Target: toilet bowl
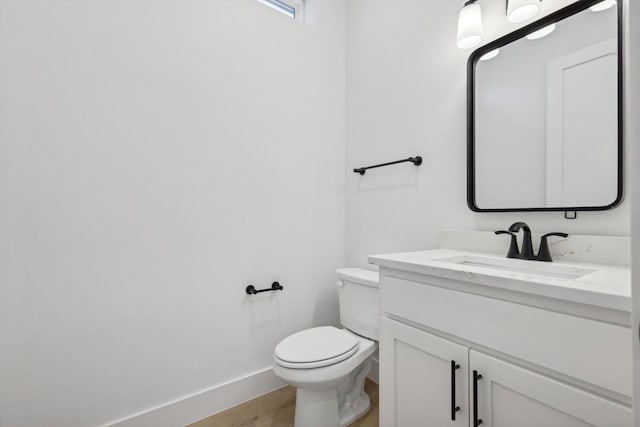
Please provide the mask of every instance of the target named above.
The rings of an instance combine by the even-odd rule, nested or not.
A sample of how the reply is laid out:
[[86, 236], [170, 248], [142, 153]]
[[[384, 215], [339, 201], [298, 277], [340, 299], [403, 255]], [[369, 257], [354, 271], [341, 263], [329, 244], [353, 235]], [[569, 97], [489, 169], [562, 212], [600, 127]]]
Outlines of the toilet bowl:
[[371, 368], [371, 356], [377, 348], [379, 316], [378, 277], [376, 272], [359, 269], [342, 269], [337, 271], [338, 279], [341, 323], [345, 327], [341, 329], [331, 326], [323, 326], [300, 331], [282, 340], [275, 348], [273, 358], [273, 371], [275, 375], [297, 388], [295, 416], [295, 427], [340, 427], [348, 425], [366, 413], [370, 407], [370, 401], [364, 390], [364, 381]]

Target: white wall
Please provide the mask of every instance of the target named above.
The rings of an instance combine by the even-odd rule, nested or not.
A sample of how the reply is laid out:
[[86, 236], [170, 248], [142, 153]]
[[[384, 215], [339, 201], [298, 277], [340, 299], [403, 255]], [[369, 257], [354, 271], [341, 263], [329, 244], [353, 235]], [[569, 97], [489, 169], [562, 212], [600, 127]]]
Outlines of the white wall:
[[[466, 205], [466, 62], [469, 52], [455, 48], [457, 15], [464, 2], [445, 0], [349, 0], [347, 10], [347, 162], [349, 168], [421, 154], [425, 160], [421, 167], [402, 165], [370, 172], [363, 177], [353, 174], [347, 175], [347, 264], [366, 266], [368, 254], [431, 248], [439, 246], [438, 232], [443, 228], [463, 228], [483, 230], [504, 229], [517, 220], [525, 220], [536, 231], [563, 231], [579, 234], [629, 235], [629, 197], [619, 208], [604, 212], [580, 212], [576, 221], [563, 220], [563, 213], [472, 213]], [[504, 17], [504, 2], [481, 0], [484, 15], [485, 39], [489, 41], [518, 27], [507, 23]], [[540, 3], [545, 15], [568, 3], [572, 0], [550, 0]]]
[[[345, 6], [343, 0], [309, 0], [309, 25], [294, 21], [252, 0], [66, 0], [0, 1], [0, 360], [0, 426], [87, 426], [109, 422], [271, 366], [272, 347], [287, 334], [314, 324], [335, 323], [337, 306], [332, 272], [344, 262]], [[285, 286], [284, 292], [247, 297], [245, 285], [268, 286], [275, 279]]]
[[[633, 194], [632, 211], [632, 217], [636, 219], [631, 225], [632, 236], [632, 280], [633, 314], [632, 318], [633, 334], [633, 355], [634, 369], [633, 376], [634, 380], [633, 401], [633, 408], [640, 408], [640, 342], [639, 338], [640, 315], [640, 225], [638, 221], [640, 213], [640, 168], [634, 167], [632, 173], [632, 181], [630, 190]], [[629, 95], [627, 102], [628, 107], [627, 114], [627, 135], [631, 142], [629, 154], [631, 164], [637, 165], [640, 161], [640, 145], [636, 142], [640, 140], [640, 122], [637, 118], [640, 114], [640, 81], [635, 77], [629, 81], [628, 89]], [[629, 0], [625, 2], [629, 8], [629, 13], [627, 18], [629, 47], [630, 56], [626, 72], [634, 77], [640, 75], [640, 3]], [[640, 410], [634, 410], [634, 426], [640, 426]]]

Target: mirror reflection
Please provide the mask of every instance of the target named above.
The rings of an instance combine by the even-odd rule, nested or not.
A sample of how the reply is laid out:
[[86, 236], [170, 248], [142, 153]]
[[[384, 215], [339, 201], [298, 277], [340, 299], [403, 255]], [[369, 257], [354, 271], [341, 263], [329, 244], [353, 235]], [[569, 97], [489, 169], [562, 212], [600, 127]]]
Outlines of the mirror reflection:
[[604, 207], [615, 203], [618, 193], [618, 23], [617, 8], [614, 1], [612, 8], [593, 7], [550, 25], [484, 55], [475, 66], [475, 206], [480, 209], [506, 209]]

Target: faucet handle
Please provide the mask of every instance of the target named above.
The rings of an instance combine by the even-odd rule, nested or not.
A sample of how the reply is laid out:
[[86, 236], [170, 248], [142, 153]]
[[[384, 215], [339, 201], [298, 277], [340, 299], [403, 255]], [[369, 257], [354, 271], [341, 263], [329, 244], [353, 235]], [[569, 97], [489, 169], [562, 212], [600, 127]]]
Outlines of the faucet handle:
[[495, 231], [496, 236], [497, 235], [501, 235], [505, 234], [511, 236], [511, 240], [509, 248], [507, 255], [507, 258], [519, 258], [520, 254], [518, 247], [517, 238], [517, 234], [513, 232], [504, 230]]
[[553, 233], [548, 233], [542, 236], [541, 239], [539, 251], [537, 257], [537, 261], [549, 262], [553, 262], [549, 249], [547, 239], [549, 237], [554, 236], [566, 238], [569, 236], [567, 233], [557, 232], [551, 232]]

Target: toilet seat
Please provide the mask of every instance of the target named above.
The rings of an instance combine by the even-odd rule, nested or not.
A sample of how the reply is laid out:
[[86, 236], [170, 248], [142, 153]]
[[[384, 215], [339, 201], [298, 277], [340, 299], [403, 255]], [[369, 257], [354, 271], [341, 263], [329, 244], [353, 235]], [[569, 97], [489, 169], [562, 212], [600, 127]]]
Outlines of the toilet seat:
[[276, 347], [274, 353], [274, 359], [281, 366], [294, 369], [309, 369], [329, 366], [345, 360], [354, 355], [359, 350], [359, 339], [343, 330], [330, 326], [323, 326], [300, 331], [282, 340]]

